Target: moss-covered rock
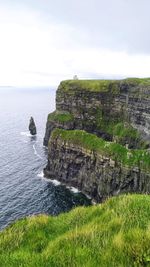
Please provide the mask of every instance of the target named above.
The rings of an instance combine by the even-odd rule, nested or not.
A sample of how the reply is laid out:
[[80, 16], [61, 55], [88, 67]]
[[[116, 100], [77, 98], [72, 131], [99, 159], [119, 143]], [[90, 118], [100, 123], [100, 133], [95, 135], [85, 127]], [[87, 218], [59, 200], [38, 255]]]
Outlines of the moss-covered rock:
[[68, 112], [64, 112], [54, 111], [54, 112], [49, 114], [48, 117], [48, 121], [52, 122], [54, 121], [62, 123], [69, 122], [74, 120], [74, 118], [72, 114]]

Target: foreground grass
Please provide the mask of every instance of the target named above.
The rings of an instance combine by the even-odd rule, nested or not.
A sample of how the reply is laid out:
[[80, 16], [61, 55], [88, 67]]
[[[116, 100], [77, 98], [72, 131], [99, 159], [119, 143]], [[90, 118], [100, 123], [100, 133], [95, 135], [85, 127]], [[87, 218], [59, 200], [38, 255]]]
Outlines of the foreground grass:
[[117, 143], [112, 142], [108, 142], [100, 138], [93, 134], [87, 133], [86, 131], [80, 130], [71, 130], [55, 129], [52, 133], [50, 140], [50, 141], [56, 138], [71, 144], [79, 146], [84, 148], [101, 154], [102, 155], [107, 156], [111, 158], [117, 162], [115, 163], [120, 163], [124, 165], [125, 166], [133, 167], [137, 167], [146, 172], [150, 172], [150, 153], [146, 150], [134, 150], [128, 149], [125, 147]]
[[85, 208], [83, 207], [77, 208], [68, 213], [54, 217], [43, 215], [30, 217], [17, 222], [0, 233], [0, 266], [3, 267], [43, 267], [78, 267], [82, 266], [87, 267], [119, 267], [124, 266], [128, 267], [137, 266], [150, 266], [150, 196], [144, 195], [126, 195], [115, 197], [110, 199], [103, 204]]

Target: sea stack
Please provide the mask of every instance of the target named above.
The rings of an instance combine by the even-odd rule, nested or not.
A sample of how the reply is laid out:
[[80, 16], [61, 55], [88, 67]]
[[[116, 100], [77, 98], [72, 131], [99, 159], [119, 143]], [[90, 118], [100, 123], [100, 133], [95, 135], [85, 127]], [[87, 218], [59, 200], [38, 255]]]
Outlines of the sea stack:
[[31, 135], [36, 135], [37, 131], [36, 132], [36, 127], [33, 117], [30, 118], [29, 126], [29, 130]]

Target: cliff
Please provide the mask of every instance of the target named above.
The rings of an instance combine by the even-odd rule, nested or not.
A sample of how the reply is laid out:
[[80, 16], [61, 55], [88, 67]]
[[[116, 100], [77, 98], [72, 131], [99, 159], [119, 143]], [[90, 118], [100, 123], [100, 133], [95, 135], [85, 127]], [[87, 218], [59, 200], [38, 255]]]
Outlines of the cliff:
[[88, 131], [86, 132], [94, 133], [98, 136], [102, 137], [106, 140], [119, 142], [124, 145], [127, 144], [132, 148], [141, 147], [141, 145], [149, 146], [150, 142], [150, 79], [128, 79], [119, 81], [97, 80], [73, 80], [61, 82], [56, 93], [56, 111], [48, 116], [45, 138], [44, 139], [44, 145], [48, 145], [48, 142], [51, 132], [54, 128], [73, 129], [82, 129]]
[[44, 142], [49, 148], [48, 164], [44, 170], [45, 176], [57, 179], [61, 181], [75, 186], [99, 202], [109, 196], [124, 192], [150, 192], [150, 155], [149, 151], [150, 143], [150, 79], [127, 79], [119, 81], [91, 80], [87, 81], [79, 80], [75, 80], [61, 82], [56, 93], [56, 111], [48, 115], [48, 117]]
[[112, 198], [102, 204], [88, 207], [88, 208], [83, 207], [77, 208], [68, 213], [62, 214], [56, 217], [44, 215], [32, 216], [18, 221], [0, 233], [0, 267], [16, 267], [20, 266], [29, 267], [68, 267], [72, 266], [77, 267], [97, 267], [124, 266], [122, 267], [137, 266], [141, 267], [146, 266], [150, 266], [150, 236], [149, 232], [150, 222], [150, 197], [146, 195], [130, 195], [126, 196], [120, 196]]
[[48, 177], [57, 179], [67, 184], [75, 186], [90, 196], [95, 200], [99, 202], [110, 196], [125, 192], [138, 192], [145, 193], [150, 192], [150, 153], [146, 150], [130, 150], [117, 143], [107, 142], [100, 138], [81, 130], [69, 130], [55, 129], [52, 133], [49, 143], [49, 150], [48, 163], [44, 171], [45, 175]]

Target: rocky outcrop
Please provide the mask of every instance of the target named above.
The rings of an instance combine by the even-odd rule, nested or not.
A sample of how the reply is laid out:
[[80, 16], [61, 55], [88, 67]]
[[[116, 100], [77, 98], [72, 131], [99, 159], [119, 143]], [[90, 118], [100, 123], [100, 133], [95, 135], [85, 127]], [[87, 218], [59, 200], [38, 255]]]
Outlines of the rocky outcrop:
[[[135, 192], [150, 193], [150, 153], [147, 151], [134, 151], [126, 149], [119, 145], [111, 143], [111, 145], [107, 142], [104, 144], [98, 144], [103, 141], [93, 136], [81, 131], [67, 131], [56, 129], [51, 136], [49, 143], [49, 150], [48, 163], [44, 171], [46, 177], [53, 179], [57, 179], [66, 184], [74, 186], [90, 196], [95, 200], [99, 202], [110, 196], [125, 192]], [[86, 140], [89, 137], [92, 144], [93, 137], [97, 147], [90, 148]]]
[[31, 135], [36, 135], [37, 132], [35, 123], [33, 117], [30, 118], [29, 126], [29, 130]]
[[44, 139], [44, 143], [43, 141], [44, 146], [48, 146], [48, 142], [51, 134], [54, 129], [58, 128], [62, 128], [67, 130], [70, 129], [74, 129], [75, 127], [74, 123], [74, 119], [72, 115], [71, 114], [67, 112], [62, 112], [56, 111], [48, 115], [46, 126], [46, 129]]

